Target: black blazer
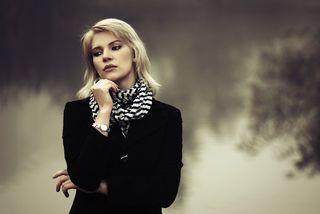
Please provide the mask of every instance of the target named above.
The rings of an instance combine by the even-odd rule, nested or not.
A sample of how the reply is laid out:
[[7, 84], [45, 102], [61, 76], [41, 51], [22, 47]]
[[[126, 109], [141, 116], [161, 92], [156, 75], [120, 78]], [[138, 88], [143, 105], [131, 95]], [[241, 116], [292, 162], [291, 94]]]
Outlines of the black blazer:
[[153, 99], [153, 104], [148, 114], [141, 119], [131, 121], [127, 137], [123, 137], [120, 128], [117, 124], [111, 125], [109, 136], [105, 136], [91, 126], [93, 122], [91, 110], [89, 106], [89, 97], [81, 100], [73, 101], [66, 103], [64, 111], [63, 130], [63, 143], [68, 172], [73, 183], [85, 190], [93, 191], [98, 188], [101, 180], [106, 180], [108, 185], [108, 195], [93, 193], [89, 194], [78, 190], [71, 208], [70, 213], [85, 213], [96, 214], [100, 213], [155, 214], [161, 214], [161, 207], [165, 208], [171, 205], [176, 197], [180, 180], [180, 173], [182, 165], [182, 126], [181, 113], [177, 108]]

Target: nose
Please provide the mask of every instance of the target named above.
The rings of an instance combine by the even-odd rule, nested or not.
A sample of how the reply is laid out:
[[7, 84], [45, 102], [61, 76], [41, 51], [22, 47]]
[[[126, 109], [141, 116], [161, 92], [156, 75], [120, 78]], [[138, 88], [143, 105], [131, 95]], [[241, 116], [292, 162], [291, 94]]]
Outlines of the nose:
[[110, 51], [107, 49], [106, 48], [103, 52], [103, 62], [106, 62], [112, 59], [112, 55]]

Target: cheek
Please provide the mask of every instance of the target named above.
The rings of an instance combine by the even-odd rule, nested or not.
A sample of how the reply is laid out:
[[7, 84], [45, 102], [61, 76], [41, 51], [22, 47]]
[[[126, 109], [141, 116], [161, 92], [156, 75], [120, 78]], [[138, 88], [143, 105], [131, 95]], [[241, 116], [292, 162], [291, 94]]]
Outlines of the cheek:
[[94, 58], [92, 60], [94, 67], [98, 66], [97, 65], [97, 60], [98, 59]]
[[121, 54], [121, 59], [122, 57], [123, 62], [125, 62], [129, 64], [132, 64], [132, 58], [133, 60], [131, 49], [129, 48], [125, 48]]
[[92, 63], [93, 63], [93, 67], [97, 70], [99, 70], [100, 66], [101, 67], [99, 62], [97, 58], [93, 58]]
[[101, 76], [103, 72], [102, 69], [101, 64], [100, 66], [100, 62], [99, 64], [98, 61], [93, 59], [92, 61], [94, 72], [96, 75]]

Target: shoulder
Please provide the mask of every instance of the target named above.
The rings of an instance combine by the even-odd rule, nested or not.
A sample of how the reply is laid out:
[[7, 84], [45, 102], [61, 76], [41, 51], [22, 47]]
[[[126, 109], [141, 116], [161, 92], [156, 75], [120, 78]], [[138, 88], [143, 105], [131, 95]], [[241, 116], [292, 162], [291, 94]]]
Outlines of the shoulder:
[[176, 107], [172, 105], [165, 103], [154, 98], [153, 101], [153, 106], [156, 108], [162, 109], [168, 111], [176, 112], [180, 112], [180, 110]]
[[67, 114], [73, 114], [82, 113], [90, 111], [89, 104], [89, 97], [81, 99], [78, 100], [74, 100], [66, 102], [64, 109], [64, 113]]
[[156, 99], [153, 99], [152, 109], [153, 107], [155, 111], [156, 110], [159, 110], [163, 112], [170, 117], [176, 118], [181, 120], [181, 110], [174, 106], [160, 101]]
[[65, 108], [83, 108], [88, 107], [89, 101], [89, 97], [85, 98], [76, 100], [72, 100], [67, 102], [66, 101]]
[[88, 104], [89, 100], [89, 97], [85, 98], [76, 100], [72, 100], [65, 103], [67, 104], [64, 105], [68, 106], [66, 105], [71, 106], [86, 106], [84, 105]]

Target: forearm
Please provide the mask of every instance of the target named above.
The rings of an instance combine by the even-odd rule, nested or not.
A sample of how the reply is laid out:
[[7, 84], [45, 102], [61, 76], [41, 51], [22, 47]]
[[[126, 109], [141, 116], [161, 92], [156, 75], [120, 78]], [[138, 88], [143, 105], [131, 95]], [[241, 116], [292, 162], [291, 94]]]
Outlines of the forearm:
[[60, 170], [55, 173], [52, 178], [54, 179], [58, 178], [56, 186], [56, 191], [59, 192], [62, 188], [62, 191], [66, 197], [70, 197], [69, 196], [68, 190], [73, 189], [77, 189], [83, 192], [88, 193], [98, 193], [106, 195], [108, 192], [108, 187], [106, 181], [104, 180], [101, 181], [98, 189], [94, 191], [89, 191], [81, 188], [77, 186], [72, 182], [68, 173], [67, 169], [63, 169], [65, 170]]
[[121, 206], [125, 207], [140, 206], [160, 206], [165, 208], [170, 206], [174, 201], [176, 197], [180, 181], [180, 170], [176, 168], [176, 171], [170, 174], [157, 175], [147, 176], [149, 175], [141, 176], [113, 176], [107, 178], [108, 188], [108, 199], [112, 204]]
[[[88, 136], [84, 139], [79, 139], [68, 137], [64, 137], [64, 141], [65, 157], [69, 174], [71, 179], [75, 184], [81, 188], [92, 191], [96, 190], [99, 186], [100, 182], [103, 177], [106, 165], [108, 161], [109, 153], [111, 149], [111, 144], [108, 140], [108, 138], [102, 135], [96, 129], [92, 127], [89, 132]], [[75, 149], [74, 145], [82, 143], [83, 140], [83, 146], [79, 149]]]
[[100, 185], [99, 183], [99, 188], [97, 190], [91, 191], [83, 189], [79, 187], [76, 188], [86, 193], [99, 193], [105, 195], [109, 194], [108, 193], [108, 188], [107, 184], [105, 180], [101, 180]]
[[[95, 123], [100, 125], [103, 124], [107, 126], [108, 128], [110, 125], [110, 117], [112, 108], [111, 110], [106, 108], [103, 109], [100, 109], [97, 116], [95, 120]], [[109, 132], [107, 131], [102, 131], [101, 129], [97, 128], [96, 128], [99, 132], [105, 136], [108, 136]]]

